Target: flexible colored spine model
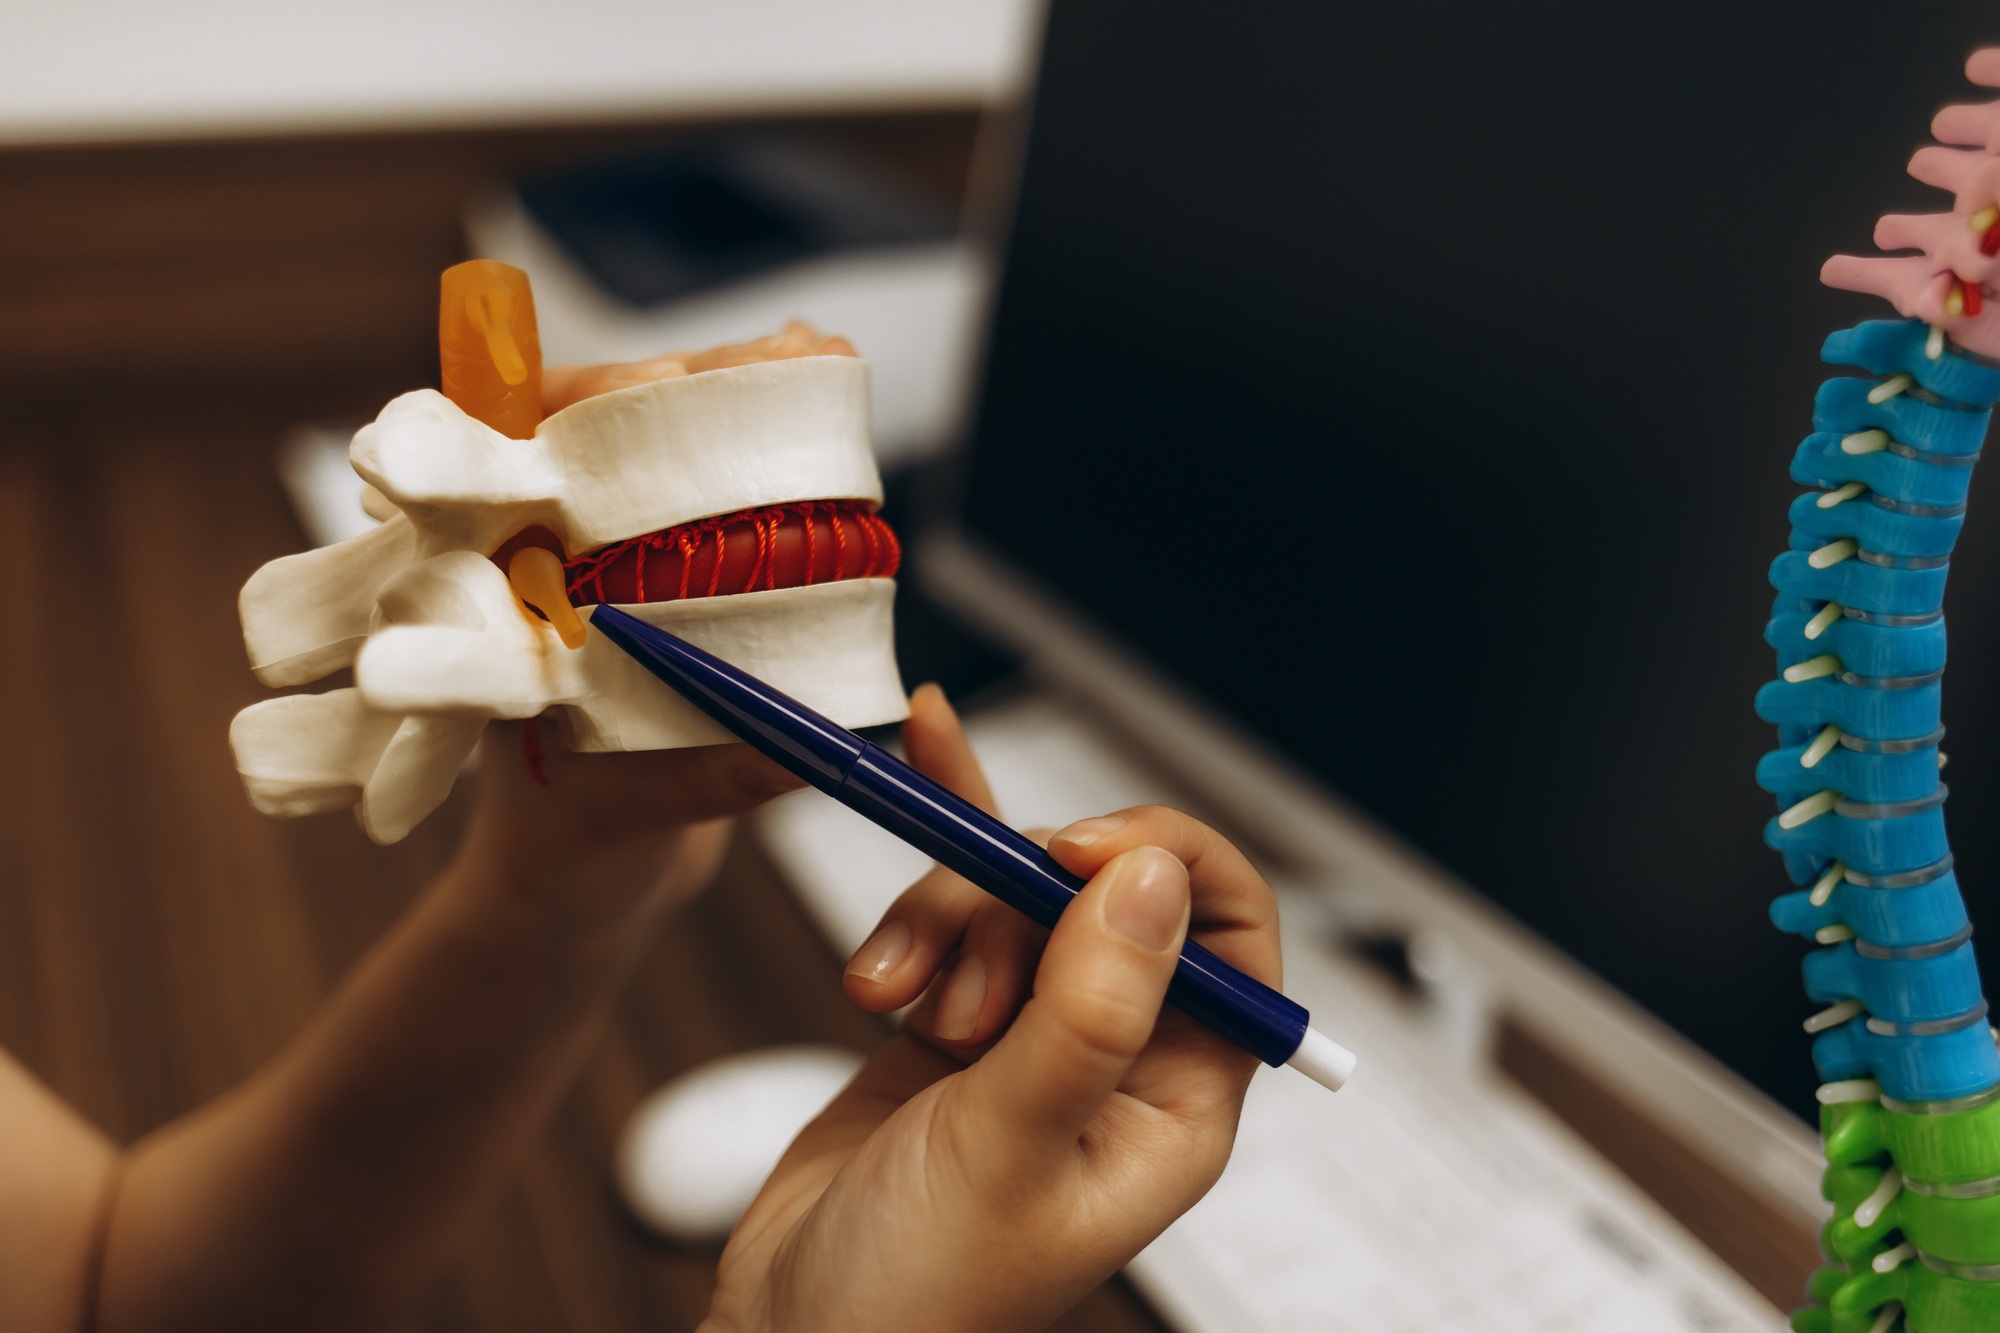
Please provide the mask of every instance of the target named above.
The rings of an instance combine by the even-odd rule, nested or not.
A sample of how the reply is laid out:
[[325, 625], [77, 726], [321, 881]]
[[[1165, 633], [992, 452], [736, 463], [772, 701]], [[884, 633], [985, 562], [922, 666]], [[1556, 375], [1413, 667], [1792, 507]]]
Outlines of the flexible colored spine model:
[[[1827, 380], [1816, 395], [1813, 431], [1793, 458], [1792, 477], [1817, 489], [1793, 502], [1790, 548], [1771, 568], [1778, 595], [1767, 633], [1783, 676], [1758, 693], [1758, 714], [1778, 726], [1781, 748], [1759, 761], [1759, 783], [1777, 795], [1781, 812], [1766, 831], [1799, 889], [1772, 904], [1774, 922], [1825, 947], [1804, 960], [1807, 993], [1826, 1007], [1809, 1019], [1828, 1165], [1822, 1188], [1835, 1210], [1820, 1239], [1827, 1258], [1791, 1325], [1802, 1333], [1964, 1333], [2000, 1329], [2000, 1065], [1945, 831], [1940, 683], [1947, 649], [1942, 604], [1948, 565], [2000, 379], [2000, 103], [1942, 111], [1932, 128], [1945, 145], [1920, 149], [1909, 168], [1917, 180], [1955, 192], [1950, 213], [1882, 218], [1874, 238], [1884, 249], [1922, 251], [1913, 257], [1833, 258], [1821, 276], [1829, 285], [1886, 297], [1905, 319], [1868, 322], [1827, 339], [1823, 359], [1868, 375]], [[1967, 72], [1976, 83], [2000, 87], [2000, 49], [1974, 55]]]

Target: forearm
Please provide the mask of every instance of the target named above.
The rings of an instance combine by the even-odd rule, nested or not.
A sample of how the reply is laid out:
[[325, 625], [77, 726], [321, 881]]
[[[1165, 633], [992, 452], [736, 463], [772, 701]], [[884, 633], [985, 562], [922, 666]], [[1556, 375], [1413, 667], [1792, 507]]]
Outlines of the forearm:
[[361, 962], [311, 1028], [270, 1066], [234, 1093], [134, 1146], [114, 1208], [106, 1251], [100, 1327], [107, 1333], [179, 1328], [340, 1327], [391, 1311], [428, 1277], [489, 1202], [518, 1151], [543, 1126], [583, 1058], [670, 887], [645, 891], [659, 876], [660, 852], [642, 848], [584, 870], [577, 894], [615, 909], [568, 915], [511, 886], [504, 866], [480, 856], [476, 840], [390, 935]]
[[52, 1094], [4, 1051], [0, 1051], [0, 1329], [25, 1333], [70, 1333], [79, 1326], [93, 1250], [93, 1234], [117, 1154], [111, 1142]]

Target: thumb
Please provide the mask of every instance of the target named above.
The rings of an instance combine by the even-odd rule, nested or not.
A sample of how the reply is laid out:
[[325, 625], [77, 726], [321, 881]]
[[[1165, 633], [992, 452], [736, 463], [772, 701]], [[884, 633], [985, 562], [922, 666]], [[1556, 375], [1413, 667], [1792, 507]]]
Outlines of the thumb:
[[967, 1071], [967, 1093], [987, 1144], [1000, 1147], [1000, 1156], [1018, 1162], [1072, 1149], [1086, 1124], [1119, 1084], [1152, 1033], [1187, 930], [1190, 910], [1189, 878], [1184, 865], [1163, 849], [1142, 845], [1112, 858], [1089, 882], [1055, 925], [1037, 970], [1033, 996], [1001, 1041]]

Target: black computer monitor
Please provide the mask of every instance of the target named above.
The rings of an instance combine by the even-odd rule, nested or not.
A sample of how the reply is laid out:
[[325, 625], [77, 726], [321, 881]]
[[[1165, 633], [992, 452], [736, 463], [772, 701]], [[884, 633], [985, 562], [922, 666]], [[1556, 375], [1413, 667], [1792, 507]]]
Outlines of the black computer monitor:
[[[2000, 10], [1962, 0], [1888, 9], [1851, 0], [1638, 3], [1054, 0], [972, 441], [964, 523], [977, 537], [1765, 1089], [1802, 1111], [1812, 1103], [1797, 941], [1768, 925], [1767, 902], [1789, 887], [1759, 831], [1774, 809], [1751, 772], [1774, 738], [1751, 699], [1775, 668], [1760, 635], [1773, 598], [1765, 570], [1787, 536], [1788, 458], [1808, 428], [1823, 336], [1888, 308], [1818, 285], [1827, 254], [1865, 251], [1878, 213], [1941, 206], [1902, 172], [1939, 105], [1974, 99], [1960, 66], [1975, 46], [2000, 39]], [[2000, 709], [2000, 513], [1979, 482], [1949, 592], [1951, 829], [1975, 919], [2000, 923]]]

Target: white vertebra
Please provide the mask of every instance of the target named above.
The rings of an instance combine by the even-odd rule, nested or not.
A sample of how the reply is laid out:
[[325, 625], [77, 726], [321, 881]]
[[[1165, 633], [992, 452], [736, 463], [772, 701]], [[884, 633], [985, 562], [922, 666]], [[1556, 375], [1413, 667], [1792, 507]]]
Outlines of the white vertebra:
[[[361, 825], [378, 842], [396, 842], [442, 801], [488, 720], [562, 710], [570, 745], [588, 751], [663, 749], [725, 742], [729, 735], [594, 632], [576, 651], [522, 604], [490, 553], [521, 529], [538, 524], [556, 533], [571, 554], [718, 514], [799, 500], [882, 500], [868, 435], [866, 364], [853, 357], [825, 356], [752, 364], [649, 383], [587, 399], [547, 419], [529, 441], [505, 438], [429, 389], [400, 396], [356, 436], [349, 454], [356, 471], [398, 511], [360, 538], [267, 563], [246, 584], [239, 603], [251, 666], [268, 686], [298, 685], [353, 665], [354, 688], [267, 700], [242, 711], [231, 726], [231, 744], [254, 805], [268, 814], [297, 815], [358, 803]], [[622, 607], [726, 659], [850, 728], [898, 721], [908, 713], [892, 650], [892, 579], [870, 578]]]

